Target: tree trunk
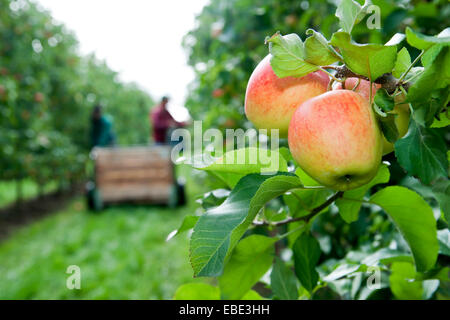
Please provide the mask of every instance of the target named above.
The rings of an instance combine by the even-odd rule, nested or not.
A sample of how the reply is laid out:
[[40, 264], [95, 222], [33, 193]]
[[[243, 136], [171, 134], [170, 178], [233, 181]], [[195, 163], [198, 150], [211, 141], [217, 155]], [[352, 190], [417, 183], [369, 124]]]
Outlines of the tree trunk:
[[23, 200], [23, 180], [20, 178], [16, 180], [16, 205], [17, 207], [21, 207]]

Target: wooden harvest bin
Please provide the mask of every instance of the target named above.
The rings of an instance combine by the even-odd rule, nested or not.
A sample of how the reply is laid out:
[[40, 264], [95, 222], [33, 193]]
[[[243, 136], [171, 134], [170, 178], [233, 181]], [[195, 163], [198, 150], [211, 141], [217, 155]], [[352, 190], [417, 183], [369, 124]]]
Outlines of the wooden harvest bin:
[[127, 202], [150, 204], [164, 204], [171, 205], [177, 192], [176, 181], [174, 174], [174, 167], [170, 157], [172, 149], [168, 146], [144, 146], [142, 147], [128, 147], [96, 148], [92, 151], [92, 155], [95, 165], [95, 184], [92, 201], [101, 203], [94, 203], [93, 207], [102, 207], [106, 204], [113, 204]]

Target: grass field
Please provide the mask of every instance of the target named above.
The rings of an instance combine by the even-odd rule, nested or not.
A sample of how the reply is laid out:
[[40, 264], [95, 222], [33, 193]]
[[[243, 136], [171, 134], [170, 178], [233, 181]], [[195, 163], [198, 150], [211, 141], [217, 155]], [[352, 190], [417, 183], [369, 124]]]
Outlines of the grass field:
[[[179, 285], [194, 281], [188, 259], [188, 234], [180, 235], [169, 242], [165, 242], [166, 236], [180, 225], [183, 216], [195, 210], [193, 203], [195, 190], [189, 188], [190, 205], [174, 210], [161, 207], [130, 206], [112, 207], [98, 214], [90, 213], [86, 211], [83, 199], [77, 199], [66, 209], [33, 224], [22, 228], [6, 241], [0, 243], [0, 299], [171, 299]], [[67, 268], [70, 264], [81, 267], [81, 290], [70, 290], [66, 288]]]

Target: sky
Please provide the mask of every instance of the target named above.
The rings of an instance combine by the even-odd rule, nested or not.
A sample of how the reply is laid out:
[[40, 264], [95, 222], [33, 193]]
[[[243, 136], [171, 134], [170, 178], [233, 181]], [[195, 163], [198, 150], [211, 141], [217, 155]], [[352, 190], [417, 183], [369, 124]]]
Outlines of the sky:
[[50, 11], [56, 20], [63, 23], [75, 33], [80, 43], [80, 50], [82, 54], [95, 53], [98, 58], [106, 60], [107, 64], [114, 70], [119, 72], [121, 79], [127, 82], [135, 82], [155, 99], [159, 99], [166, 94], [172, 98], [169, 110], [178, 121], [185, 120], [187, 116], [186, 110], [182, 107], [187, 93], [187, 85], [195, 78], [192, 70], [187, 64], [187, 56], [181, 45], [183, 36], [195, 26], [195, 16], [200, 13], [207, 0], [165, 0], [161, 1], [153, 0], [34, 0]]

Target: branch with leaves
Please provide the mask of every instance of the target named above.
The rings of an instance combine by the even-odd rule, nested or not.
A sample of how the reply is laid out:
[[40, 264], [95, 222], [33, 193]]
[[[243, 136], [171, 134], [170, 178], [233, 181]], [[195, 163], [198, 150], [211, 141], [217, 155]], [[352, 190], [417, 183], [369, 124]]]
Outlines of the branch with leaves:
[[[272, 267], [270, 278], [271, 297], [288, 299], [311, 298], [323, 287], [343, 291], [342, 296], [349, 295], [342, 287], [343, 280], [352, 285], [352, 296], [355, 279], [361, 280], [368, 268], [377, 267], [390, 273], [391, 290], [412, 285], [407, 279], [424, 280], [436, 279], [448, 281], [448, 272], [439, 256], [450, 249], [443, 239], [448, 236], [448, 222], [450, 218], [447, 202], [449, 190], [447, 147], [442, 128], [450, 123], [445, 112], [449, 99], [450, 27], [436, 36], [426, 36], [406, 27], [405, 34], [397, 33], [387, 44], [357, 43], [352, 39], [352, 30], [364, 17], [370, 7], [368, 2], [363, 6], [352, 0], [341, 0], [335, 13], [342, 29], [332, 34], [330, 40], [315, 30], [307, 29], [305, 39], [294, 33], [282, 35], [278, 32], [266, 39], [271, 57], [271, 67], [278, 78], [301, 77], [317, 71], [325, 72], [331, 80], [327, 90], [333, 90], [332, 81], [341, 82], [342, 88], [358, 91], [358, 85], [369, 80], [367, 101], [371, 102], [384, 138], [395, 151], [395, 157], [408, 174], [420, 180], [411, 179], [420, 186], [394, 186], [388, 164], [382, 163], [374, 169], [372, 179], [364, 184], [347, 188], [339, 188], [308, 174], [300, 161], [294, 161], [293, 153], [287, 148], [271, 151], [272, 160], [277, 163], [277, 173], [264, 171], [263, 163], [234, 163], [232, 159], [246, 159], [260, 148], [244, 148], [227, 153], [215, 163], [199, 169], [209, 172], [228, 186], [231, 191], [222, 197], [207, 195], [202, 203], [205, 212], [199, 216], [187, 216], [176, 234], [193, 228], [190, 243], [190, 260], [195, 276], [217, 277], [221, 299], [242, 299]], [[385, 241], [375, 238], [392, 221], [408, 248], [391, 249], [392, 237]], [[336, 230], [340, 225], [343, 230], [357, 229], [358, 245], [350, 250], [349, 232], [335, 240]], [[396, 119], [398, 108], [406, 107], [409, 130], [406, 124], [401, 137], [397, 129]], [[293, 257], [285, 260], [277, 258], [274, 264], [275, 246], [281, 240]], [[405, 39], [409, 44], [422, 52], [412, 60], [407, 48], [398, 48]], [[285, 234], [270, 233], [271, 227], [290, 226]], [[430, 298], [429, 293], [425, 293], [421, 283], [414, 298]], [[372, 233], [363, 244], [359, 243], [361, 233]], [[416, 189], [434, 199], [432, 203], [411, 189]], [[332, 205], [338, 208], [327, 215], [319, 215]], [[262, 235], [253, 226], [266, 227], [267, 235]], [[358, 78], [351, 82], [352, 88], [344, 87], [347, 78]], [[438, 211], [437, 203], [441, 212], [438, 223], [434, 213]], [[324, 132], [328, 126], [324, 126], [313, 133]], [[356, 98], [356, 93], [339, 92]], [[335, 256], [346, 256], [336, 263]], [[339, 250], [329, 252], [338, 244]], [[402, 294], [410, 289], [401, 289]], [[289, 224], [300, 222], [298, 226]]]

